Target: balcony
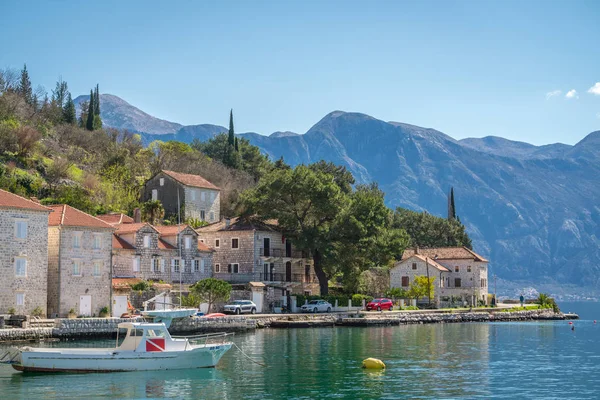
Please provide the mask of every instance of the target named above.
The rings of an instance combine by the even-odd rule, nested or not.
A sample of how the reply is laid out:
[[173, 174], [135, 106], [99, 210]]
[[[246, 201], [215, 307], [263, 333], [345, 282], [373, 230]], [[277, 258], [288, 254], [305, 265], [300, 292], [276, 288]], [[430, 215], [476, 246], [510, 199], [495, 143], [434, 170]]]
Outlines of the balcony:
[[286, 249], [276, 248], [260, 248], [260, 256], [263, 257], [287, 258], [299, 258], [297, 259], [305, 258], [309, 258], [308, 253], [300, 250], [296, 250], [286, 251]]
[[315, 275], [295, 274], [288, 274], [275, 272], [266, 274], [262, 273], [243, 274], [229, 273], [215, 273], [214, 278], [223, 280], [227, 282], [236, 284], [246, 283], [254, 281], [258, 281], [268, 283], [283, 283], [287, 282], [292, 283], [318, 283], [318, 279]]

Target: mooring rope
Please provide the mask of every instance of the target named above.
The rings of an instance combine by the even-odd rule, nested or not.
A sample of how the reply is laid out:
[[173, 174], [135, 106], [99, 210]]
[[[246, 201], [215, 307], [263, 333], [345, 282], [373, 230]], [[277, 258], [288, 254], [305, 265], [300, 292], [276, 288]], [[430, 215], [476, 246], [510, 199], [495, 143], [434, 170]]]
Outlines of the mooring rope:
[[247, 358], [254, 363], [264, 367], [267, 367], [267, 365], [263, 363], [261, 363], [253, 359], [249, 356], [234, 342], [231, 343]]

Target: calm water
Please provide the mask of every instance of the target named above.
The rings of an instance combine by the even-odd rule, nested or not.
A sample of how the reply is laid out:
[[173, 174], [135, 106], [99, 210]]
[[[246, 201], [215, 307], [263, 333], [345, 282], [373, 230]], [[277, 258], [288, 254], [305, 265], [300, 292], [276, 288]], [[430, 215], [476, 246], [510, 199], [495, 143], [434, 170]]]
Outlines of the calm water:
[[[327, 398], [367, 399], [376, 398], [495, 398], [600, 399], [600, 325], [595, 325], [592, 320], [600, 318], [600, 303], [562, 303], [563, 310], [579, 312], [583, 320], [575, 322], [576, 330], [572, 332], [566, 322], [546, 322], [430, 325], [375, 328], [328, 328], [285, 330], [260, 330], [255, 333], [235, 336], [234, 340], [244, 351], [268, 366], [264, 367], [249, 362], [236, 348], [229, 351], [216, 369], [180, 371], [71, 375], [21, 374], [5, 366], [0, 367], [0, 398], [146, 398], [269, 399], [293, 398], [298, 399]], [[383, 359], [389, 367], [383, 372], [368, 372], [361, 369], [361, 361], [369, 356]], [[113, 341], [103, 341], [103, 345], [110, 346]]]

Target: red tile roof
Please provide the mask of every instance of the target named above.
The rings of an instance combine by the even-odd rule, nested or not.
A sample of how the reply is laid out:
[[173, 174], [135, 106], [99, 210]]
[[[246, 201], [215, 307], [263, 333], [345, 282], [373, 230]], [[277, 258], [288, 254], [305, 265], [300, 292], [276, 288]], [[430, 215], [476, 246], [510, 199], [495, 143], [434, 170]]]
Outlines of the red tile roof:
[[183, 225], [157, 225], [153, 227], [158, 231], [161, 236], [176, 236], [181, 232], [190, 226], [186, 225], [182, 224]]
[[[483, 262], [488, 262], [488, 260], [469, 249], [465, 247], [443, 247], [439, 248], [417, 248], [417, 254], [436, 260], [461, 260], [459, 259], [467, 260], [471, 260]], [[409, 258], [415, 254], [415, 248], [409, 248], [404, 251], [402, 258], [402, 260]]]
[[226, 219], [201, 227], [195, 230], [199, 233], [204, 232], [233, 231], [251, 231], [255, 230], [260, 231], [278, 231], [277, 221], [272, 219], [270, 220], [262, 221], [257, 218], [252, 217], [248, 218], [236, 217], [229, 219], [229, 225], [227, 225]]
[[109, 214], [105, 214], [96, 216], [96, 218], [100, 219], [103, 221], [112, 225], [132, 223], [134, 223], [134, 219], [124, 214], [120, 213], [113, 213]]
[[144, 223], [128, 223], [116, 225], [115, 226], [117, 229], [116, 234], [120, 235], [125, 234], [134, 233], [141, 229], [141, 228], [145, 226], [149, 226], [156, 230], [152, 225], [142, 222]]
[[112, 248], [115, 249], [120, 249], [135, 250], [135, 247], [133, 246], [125, 240], [116, 235], [113, 235], [112, 244]]
[[87, 227], [91, 228], [114, 229], [113, 226], [91, 215], [65, 204], [59, 205], [50, 205], [49, 207], [54, 211], [49, 216], [49, 226], [60, 226]]
[[33, 201], [1, 189], [0, 190], [0, 208], [4, 208], [4, 207], [21, 209], [39, 211], [51, 212], [51, 209]]
[[403, 262], [411, 258], [417, 258], [427, 263], [440, 271], [445, 272], [449, 272], [451, 271], [447, 268], [438, 263], [434, 260], [428, 257], [423, 256], [419, 254], [413, 254], [412, 256], [405, 259], [403, 258], [401, 262]]
[[177, 181], [187, 186], [217, 190], [221, 190], [219, 188], [204, 178], [198, 175], [188, 174], [171, 171], [163, 170], [162, 172], [171, 177]]
[[170, 250], [173, 249], [177, 249], [176, 247], [170, 244], [162, 239], [159, 238], [158, 241], [158, 249], [166, 249]]
[[215, 250], [208, 246], [206, 244], [199, 241], [198, 242], [198, 249], [199, 251], [208, 252], [214, 252]]

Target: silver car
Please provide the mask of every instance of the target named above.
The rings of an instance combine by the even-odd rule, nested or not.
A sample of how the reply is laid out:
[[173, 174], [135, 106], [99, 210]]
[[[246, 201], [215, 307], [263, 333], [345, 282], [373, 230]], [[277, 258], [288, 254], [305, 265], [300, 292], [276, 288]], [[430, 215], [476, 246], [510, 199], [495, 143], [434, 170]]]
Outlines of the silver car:
[[247, 313], [256, 314], [256, 304], [249, 300], [236, 300], [224, 306], [224, 313], [232, 313], [236, 314]]
[[301, 311], [304, 312], [311, 312], [315, 313], [320, 312], [331, 312], [332, 310], [332, 305], [328, 302], [324, 300], [312, 300], [308, 302], [308, 303], [301, 306]]

